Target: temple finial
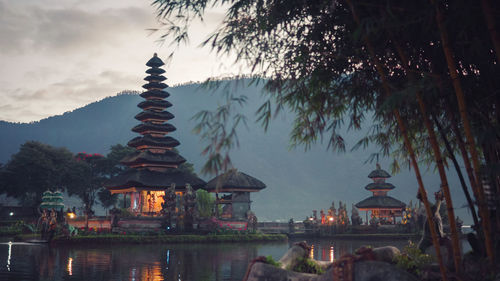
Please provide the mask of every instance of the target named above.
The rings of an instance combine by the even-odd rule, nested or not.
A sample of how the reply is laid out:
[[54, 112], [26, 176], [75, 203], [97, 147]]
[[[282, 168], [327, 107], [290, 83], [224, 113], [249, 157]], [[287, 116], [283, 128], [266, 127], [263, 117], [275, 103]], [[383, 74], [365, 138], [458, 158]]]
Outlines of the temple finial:
[[376, 164], [376, 169], [379, 170], [381, 169], [381, 167], [379, 163]]

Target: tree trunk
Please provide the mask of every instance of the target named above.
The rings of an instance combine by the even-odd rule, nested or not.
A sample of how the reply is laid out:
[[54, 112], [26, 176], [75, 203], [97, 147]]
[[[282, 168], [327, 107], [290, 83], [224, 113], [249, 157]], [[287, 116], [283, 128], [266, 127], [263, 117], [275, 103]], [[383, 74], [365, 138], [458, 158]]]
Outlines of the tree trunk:
[[487, 26], [495, 51], [497, 58], [498, 63], [500, 63], [500, 37], [496, 29], [495, 22], [495, 18], [492, 11], [492, 8], [490, 4], [489, 0], [481, 0], [481, 4], [483, 12]]
[[[432, 218], [432, 211], [427, 197], [427, 193], [424, 186], [414, 151], [406, 130], [406, 126], [401, 117], [399, 110], [394, 109], [394, 113], [400, 130], [403, 136], [405, 146], [410, 156], [411, 163], [414, 169], [419, 187], [419, 192], [423, 201], [427, 215], [427, 219], [429, 226], [433, 243], [435, 248], [442, 278], [444, 281], [448, 280], [445, 267], [442, 259], [438, 237], [436, 231], [434, 222]], [[389, 86], [381, 64], [377, 58], [373, 47], [366, 34], [364, 37], [369, 53], [372, 58], [377, 71], [381, 79], [383, 88], [387, 97], [391, 96], [392, 93]], [[346, 0], [349, 6], [353, 15], [355, 22], [360, 26], [360, 21], [355, 11], [351, 0]]]
[[436, 4], [435, 0], [431, 0], [435, 7], [436, 13], [436, 19], [442, 42], [443, 53], [444, 52], [452, 82], [457, 98], [459, 110], [461, 117], [472, 160], [475, 176], [478, 199], [478, 203], [480, 210], [482, 220], [482, 224], [485, 240], [485, 245], [486, 251], [490, 264], [493, 265], [495, 260], [493, 246], [492, 237], [490, 236], [491, 230], [490, 220], [487, 207], [485, 203], [484, 191], [482, 187], [480, 172], [480, 163], [475, 140], [473, 136], [467, 112], [465, 97], [458, 74], [453, 53], [450, 46], [447, 32], [444, 25], [444, 20], [438, 4]]
[[442, 127], [434, 114], [432, 114], [434, 121], [443, 141], [453, 163], [456, 170], [464, 193], [466, 197], [473, 219], [475, 225], [479, 225], [479, 221], [477, 217], [476, 211], [471, 197], [466, 185], [465, 180], [457, 160], [454, 154], [454, 152], [450, 144]]
[[[458, 234], [453, 206], [445, 169], [440, 148], [426, 108], [421, 92], [417, 89], [416, 96], [420, 111], [422, 115], [425, 127], [426, 127], [436, 163], [441, 182], [441, 188], [444, 194], [446, 203], [448, 217], [452, 239], [453, 257], [456, 272], [459, 272], [461, 267], [461, 261], [460, 240]], [[415, 79], [410, 71], [408, 66], [409, 64], [408, 58], [397, 42], [393, 39], [394, 44], [401, 60], [403, 67], [410, 79], [410, 81], [415, 81]]]

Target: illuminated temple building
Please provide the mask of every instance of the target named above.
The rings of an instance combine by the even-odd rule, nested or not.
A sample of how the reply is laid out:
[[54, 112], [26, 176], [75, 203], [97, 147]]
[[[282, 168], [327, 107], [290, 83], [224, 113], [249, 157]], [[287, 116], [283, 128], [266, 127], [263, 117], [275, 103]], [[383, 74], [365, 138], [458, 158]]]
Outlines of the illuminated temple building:
[[368, 184], [365, 188], [373, 193], [373, 196], [367, 198], [354, 205], [361, 211], [366, 211], [366, 221], [368, 221], [368, 212], [371, 212], [371, 218], [374, 218], [378, 220], [383, 220], [394, 223], [397, 217], [402, 217], [402, 213], [406, 205], [402, 202], [392, 197], [387, 195], [388, 191], [393, 189], [396, 187], [389, 183], [385, 182], [387, 178], [391, 177], [389, 173], [381, 169], [379, 164], [377, 164], [377, 168], [367, 176], [372, 179], [373, 183]]
[[147, 90], [139, 95], [145, 99], [137, 105], [143, 110], [134, 117], [142, 123], [132, 128], [133, 132], [141, 134], [128, 142], [128, 146], [135, 148], [136, 152], [120, 161], [129, 168], [109, 181], [105, 185], [112, 194], [123, 194], [125, 198], [130, 197], [130, 210], [137, 214], [154, 215], [161, 211], [164, 200], [165, 190], [174, 183], [177, 196], [182, 195], [188, 183], [195, 189], [205, 186], [205, 182], [189, 172], [179, 169], [179, 165], [187, 161], [173, 149], [181, 143], [174, 138], [167, 135], [177, 129], [168, 121], [174, 118], [173, 114], [165, 110], [173, 105], [164, 98], [169, 97], [169, 93], [164, 90], [168, 86], [162, 82], [167, 79], [162, 75], [165, 71], [161, 68], [164, 64], [156, 54], [145, 64], [150, 68], [145, 72], [150, 75], [143, 79], [149, 82], [142, 87]]

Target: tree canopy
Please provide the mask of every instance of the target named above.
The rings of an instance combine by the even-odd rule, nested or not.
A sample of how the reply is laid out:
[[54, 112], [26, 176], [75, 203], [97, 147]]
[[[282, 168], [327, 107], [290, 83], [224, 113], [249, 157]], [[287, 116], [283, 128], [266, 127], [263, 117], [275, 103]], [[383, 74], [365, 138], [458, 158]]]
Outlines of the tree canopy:
[[[430, 211], [418, 164], [434, 165], [439, 172], [452, 232], [455, 267], [459, 270], [460, 260], [457, 235], [454, 231], [453, 207], [444, 166], [454, 155], [461, 155], [466, 167], [469, 183], [477, 204], [469, 203], [472, 212], [478, 211], [482, 220], [479, 235], [484, 237], [486, 253], [491, 263], [500, 250], [500, 244], [490, 221], [490, 216], [498, 221], [500, 201], [500, 79], [500, 40], [497, 29], [500, 24], [500, 4], [494, 1], [482, 0], [480, 6], [477, 2], [441, 0], [423, 1], [365, 0], [323, 1], [314, 0], [288, 1], [271, 0], [265, 1], [230, 0], [194, 1], [153, 0], [158, 16], [165, 25], [163, 39], [179, 43], [187, 40], [189, 27], [193, 20], [202, 18], [209, 7], [220, 5], [228, 8], [223, 23], [203, 42], [215, 52], [222, 54], [236, 53], [237, 60], [247, 62], [257, 80], [262, 79], [266, 85], [269, 100], [259, 108], [258, 117], [265, 127], [280, 110], [285, 107], [295, 113], [296, 117], [291, 135], [291, 144], [309, 146], [319, 141], [326, 141], [333, 150], [343, 151], [346, 147], [339, 128], [359, 129], [364, 119], [369, 118], [374, 122], [368, 134], [356, 144], [355, 149], [375, 142], [380, 148], [380, 153], [394, 157], [394, 169], [407, 162], [415, 171], [423, 201], [429, 215]], [[222, 159], [220, 152], [235, 145], [226, 134], [210, 139], [212, 148], [209, 159]], [[210, 120], [200, 118], [200, 124], [210, 134], [217, 136], [225, 127], [215, 118], [218, 130], [213, 130]], [[488, 204], [485, 189], [493, 196]], [[446, 281], [445, 271], [441, 262], [441, 270]], [[462, 180], [464, 193], [469, 191]]]
[[72, 153], [65, 148], [57, 148], [35, 141], [30, 141], [21, 145], [19, 152], [13, 155], [11, 159], [2, 169], [0, 175], [0, 189], [7, 195], [18, 199], [24, 204], [30, 206], [37, 206], [41, 201], [42, 193], [47, 190], [54, 191], [58, 189], [62, 191], [70, 189], [72, 183], [69, 177], [67, 176], [73, 159]]

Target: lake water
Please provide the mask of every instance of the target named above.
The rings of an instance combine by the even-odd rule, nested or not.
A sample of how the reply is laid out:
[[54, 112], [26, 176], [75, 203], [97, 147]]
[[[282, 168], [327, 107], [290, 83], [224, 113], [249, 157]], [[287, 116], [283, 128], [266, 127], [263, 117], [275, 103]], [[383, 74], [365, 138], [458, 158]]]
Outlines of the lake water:
[[[204, 244], [160, 244], [138, 245], [125, 244], [105, 245], [67, 245], [53, 246], [11, 242], [0, 243], [0, 280], [105, 280], [156, 281], [165, 280], [186, 281], [241, 280], [246, 272], [247, 266], [251, 260], [259, 256], [266, 256], [271, 255], [276, 261], [287, 251], [291, 244], [298, 241], [291, 240], [287, 242]], [[320, 239], [307, 241], [313, 248], [313, 256], [319, 260], [331, 260], [353, 251], [361, 246], [370, 244], [374, 246], [393, 245], [401, 248], [408, 243], [404, 240], [369, 241]]]

